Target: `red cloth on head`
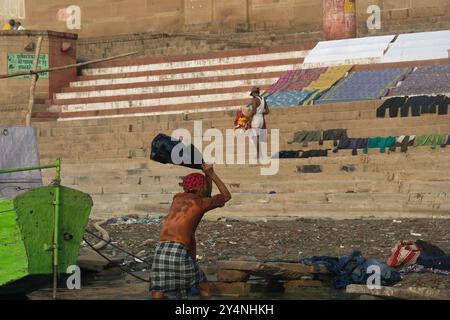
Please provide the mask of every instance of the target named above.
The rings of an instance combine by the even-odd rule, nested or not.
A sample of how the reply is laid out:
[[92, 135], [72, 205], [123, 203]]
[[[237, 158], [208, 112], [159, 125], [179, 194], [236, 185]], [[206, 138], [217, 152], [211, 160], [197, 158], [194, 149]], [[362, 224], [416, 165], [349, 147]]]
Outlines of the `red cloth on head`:
[[182, 185], [185, 192], [193, 190], [198, 190], [202, 187], [207, 184], [207, 180], [205, 176], [203, 174], [197, 173], [193, 173], [184, 177], [183, 180]]

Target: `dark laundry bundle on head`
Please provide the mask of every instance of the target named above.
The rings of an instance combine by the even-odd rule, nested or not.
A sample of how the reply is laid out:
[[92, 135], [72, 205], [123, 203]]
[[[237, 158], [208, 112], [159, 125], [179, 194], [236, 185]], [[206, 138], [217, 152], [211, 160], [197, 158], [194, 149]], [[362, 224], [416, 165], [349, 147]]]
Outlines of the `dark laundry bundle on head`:
[[[150, 159], [164, 164], [175, 164], [187, 167], [194, 169], [201, 169], [202, 162], [204, 163], [202, 155], [198, 149], [192, 144], [187, 146], [183, 144], [180, 140], [173, 140], [173, 138], [167, 135], [160, 133], [155, 137], [151, 143], [151, 148]], [[183, 159], [184, 152], [190, 151], [190, 157], [187, 161], [183, 161], [179, 164], [173, 162], [172, 156], [172, 152], [175, 147], [179, 145], [180, 144], [182, 145], [178, 147], [180, 151], [177, 156]]]

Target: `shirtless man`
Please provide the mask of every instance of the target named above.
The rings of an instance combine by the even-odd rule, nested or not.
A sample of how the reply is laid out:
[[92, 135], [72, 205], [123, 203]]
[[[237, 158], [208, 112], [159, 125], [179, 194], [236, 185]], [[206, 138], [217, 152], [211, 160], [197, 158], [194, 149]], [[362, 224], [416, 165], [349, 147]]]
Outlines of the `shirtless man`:
[[[195, 231], [204, 214], [209, 211], [222, 206], [231, 199], [231, 195], [227, 188], [221, 180], [215, 173], [212, 165], [203, 164], [202, 169], [205, 175], [198, 173], [190, 174], [183, 178], [182, 184], [184, 192], [175, 195], [168, 215], [162, 227], [160, 235], [160, 242], [156, 248], [154, 260], [150, 276], [151, 280], [151, 295], [153, 299], [161, 299], [165, 297], [165, 293], [176, 292], [182, 298], [187, 298], [187, 293], [192, 287], [196, 287], [202, 297], [210, 296], [210, 291], [205, 274], [200, 269], [196, 261], [196, 248]], [[216, 184], [221, 194], [211, 197], [212, 181]]]

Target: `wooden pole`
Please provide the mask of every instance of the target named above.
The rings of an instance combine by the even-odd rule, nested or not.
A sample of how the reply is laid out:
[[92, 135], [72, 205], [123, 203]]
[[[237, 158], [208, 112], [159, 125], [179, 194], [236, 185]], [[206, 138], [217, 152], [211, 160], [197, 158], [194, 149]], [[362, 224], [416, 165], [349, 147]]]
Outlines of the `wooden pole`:
[[31, 70], [28, 72], [22, 72], [14, 74], [8, 75], [0, 75], [0, 79], [4, 79], [14, 77], [26, 75], [32, 75], [42, 73], [64, 70], [71, 68], [83, 66], [101, 62], [117, 59], [136, 54], [139, 52], [135, 51], [137, 52], [133, 52], [119, 55], [111, 57], [93, 60], [81, 63], [74, 64], [58, 67], [36, 70]]
[[[35, 91], [38, 78], [39, 77], [37, 73], [34, 73], [31, 78], [30, 92], [29, 97], [28, 107], [26, 117], [26, 125], [27, 127], [31, 126], [31, 117], [34, 106], [34, 103]], [[33, 62], [32, 71], [36, 72], [38, 67], [39, 60], [41, 48], [43, 38], [44, 37], [40, 36], [37, 41], [34, 58]]]

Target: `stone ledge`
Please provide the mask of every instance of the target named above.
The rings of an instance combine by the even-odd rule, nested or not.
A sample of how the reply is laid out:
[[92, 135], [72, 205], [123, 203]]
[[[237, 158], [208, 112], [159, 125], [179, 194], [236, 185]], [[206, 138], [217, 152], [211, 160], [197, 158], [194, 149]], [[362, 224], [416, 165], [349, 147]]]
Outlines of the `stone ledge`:
[[371, 295], [381, 297], [385, 297], [401, 299], [414, 300], [450, 300], [450, 290], [445, 290], [429, 288], [417, 287], [410, 287], [405, 289], [392, 287], [386, 287], [382, 286], [378, 289], [370, 289], [365, 285], [349, 285], [346, 289], [346, 293], [353, 293], [358, 294]]

